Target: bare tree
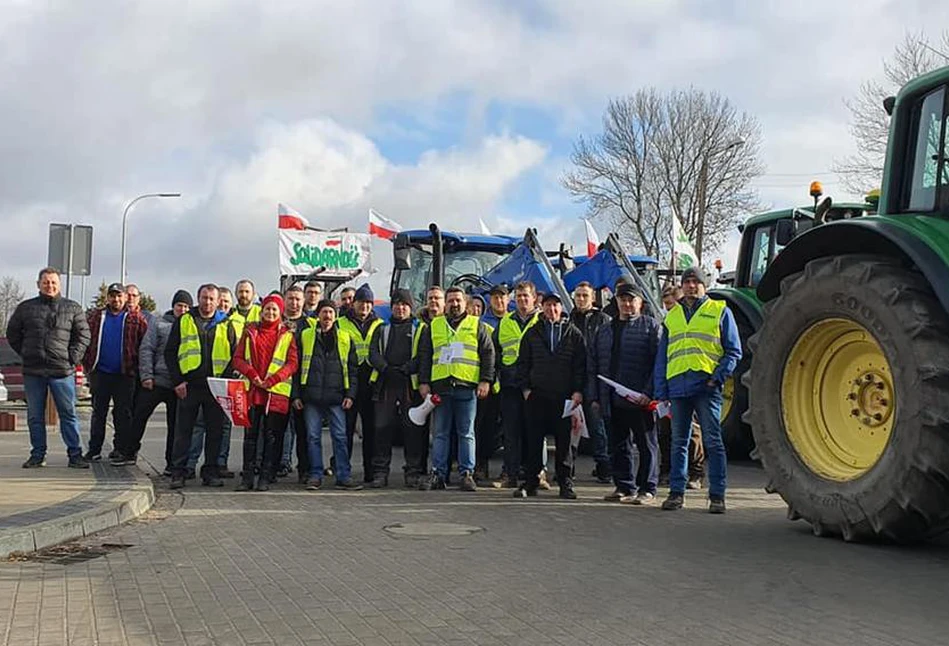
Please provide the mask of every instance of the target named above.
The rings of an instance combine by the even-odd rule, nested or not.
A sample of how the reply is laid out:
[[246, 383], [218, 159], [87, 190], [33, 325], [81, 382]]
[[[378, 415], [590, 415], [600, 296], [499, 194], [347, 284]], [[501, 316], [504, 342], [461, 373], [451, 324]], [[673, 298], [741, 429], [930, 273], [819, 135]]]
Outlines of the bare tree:
[[603, 118], [603, 132], [592, 138], [578, 138], [571, 159], [575, 167], [561, 178], [564, 186], [576, 199], [587, 204], [590, 217], [605, 217], [622, 238], [651, 255], [666, 254], [672, 242], [671, 215], [678, 216], [698, 251], [718, 248], [735, 222], [760, 206], [749, 182], [764, 171], [759, 159], [761, 135], [756, 118], [740, 112], [724, 97], [692, 88], [661, 94], [654, 89], [643, 89], [631, 96], [610, 100]]
[[883, 99], [894, 94], [911, 79], [949, 63], [949, 30], [943, 32], [938, 42], [934, 42], [922, 32], [906, 33], [902, 42], [897, 45], [891, 58], [883, 61], [883, 79], [872, 79], [864, 82], [855, 96], [844, 102], [852, 116], [850, 130], [857, 147], [856, 153], [835, 162], [834, 169], [848, 190], [859, 194], [865, 193], [879, 185], [882, 177], [888, 136], [889, 118], [883, 107]]
[[18, 282], [12, 276], [5, 276], [0, 279], [0, 330], [5, 334], [8, 320], [17, 306], [24, 298], [24, 293]]

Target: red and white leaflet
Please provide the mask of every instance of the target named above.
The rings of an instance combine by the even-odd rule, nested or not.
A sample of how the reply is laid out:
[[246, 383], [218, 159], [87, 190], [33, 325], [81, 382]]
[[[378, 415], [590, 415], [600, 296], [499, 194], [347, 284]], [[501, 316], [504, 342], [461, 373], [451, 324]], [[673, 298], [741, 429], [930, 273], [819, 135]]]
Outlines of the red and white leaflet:
[[244, 382], [238, 379], [210, 378], [207, 379], [211, 393], [234, 426], [250, 427], [247, 393]]

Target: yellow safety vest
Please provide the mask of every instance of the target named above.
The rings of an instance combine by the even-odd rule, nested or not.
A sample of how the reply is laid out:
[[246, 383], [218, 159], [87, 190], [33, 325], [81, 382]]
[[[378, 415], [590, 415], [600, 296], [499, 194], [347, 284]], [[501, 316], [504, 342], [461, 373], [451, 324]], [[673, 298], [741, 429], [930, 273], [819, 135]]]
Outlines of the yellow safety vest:
[[678, 375], [691, 371], [713, 374], [717, 367], [724, 353], [721, 343], [720, 324], [726, 305], [724, 301], [708, 298], [692, 316], [690, 320], [686, 321], [683, 307], [679, 303], [666, 315], [664, 322], [668, 337], [666, 379], [670, 379]]
[[[302, 354], [301, 367], [301, 385], [307, 385], [310, 368], [316, 341], [317, 326], [310, 326], [300, 334], [301, 344], [300, 350]], [[348, 359], [352, 342], [351, 338], [345, 331], [337, 329], [336, 333], [338, 354], [342, 369], [344, 388], [348, 390], [350, 385], [349, 367]]]
[[364, 338], [358, 327], [347, 317], [343, 317], [337, 321], [338, 327], [350, 336], [355, 346], [358, 364], [363, 365], [368, 361], [370, 341], [374, 332], [382, 323], [382, 319], [375, 319], [370, 325]]
[[[180, 333], [181, 337], [178, 352], [179, 369], [183, 377], [201, 367], [202, 354], [198, 327], [191, 313], [187, 311], [180, 319]], [[211, 356], [212, 360], [212, 375], [220, 378], [231, 359], [231, 343], [227, 333], [228, 325], [226, 320], [215, 326]]]
[[[419, 342], [423, 328], [426, 327], [425, 323], [415, 319], [414, 324], [415, 329], [413, 333], [411, 355], [412, 359], [416, 360]], [[379, 380], [380, 373], [374, 368], [370, 376], [370, 383], [374, 383]], [[418, 375], [413, 373], [410, 377], [412, 388], [418, 390]], [[388, 333], [389, 323], [382, 329], [383, 339], [383, 354], [385, 351], [385, 340]]]
[[539, 312], [534, 314], [527, 324], [522, 329], [518, 323], [512, 318], [514, 313], [509, 311], [500, 321], [498, 331], [498, 339], [502, 355], [502, 364], [505, 366], [510, 366], [515, 364], [518, 358], [521, 340], [528, 330], [536, 324], [539, 319]]
[[[271, 361], [266, 372], [265, 379], [273, 375], [285, 365], [289, 349], [293, 336], [292, 332], [287, 331], [282, 334], [275, 347]], [[269, 392], [287, 397], [291, 397], [291, 377], [267, 389]], [[251, 339], [248, 337], [245, 343], [244, 356], [246, 362], [251, 362]], [[245, 388], [249, 390], [250, 386], [250, 381], [244, 378]]]
[[[434, 382], [452, 377], [458, 380], [477, 384], [480, 380], [480, 360], [478, 352], [478, 327], [480, 322], [478, 318], [468, 315], [462, 320], [457, 329], [452, 329], [445, 316], [436, 317], [430, 325], [433, 354], [430, 380]], [[450, 359], [444, 363], [442, 359], [442, 351], [448, 351], [452, 344], [460, 344], [460, 352], [450, 352]]]
[[230, 315], [229, 319], [234, 327], [238, 339], [242, 336], [244, 328], [248, 323], [260, 322], [261, 318], [261, 306], [256, 304], [252, 304], [246, 317], [240, 314], [236, 307]]

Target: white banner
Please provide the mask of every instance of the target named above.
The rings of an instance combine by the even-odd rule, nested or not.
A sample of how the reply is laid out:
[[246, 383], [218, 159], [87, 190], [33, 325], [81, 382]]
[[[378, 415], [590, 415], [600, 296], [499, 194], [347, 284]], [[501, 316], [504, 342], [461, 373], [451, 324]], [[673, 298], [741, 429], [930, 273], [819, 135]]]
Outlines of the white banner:
[[370, 235], [359, 233], [282, 229], [278, 231], [279, 245], [279, 266], [281, 275], [306, 275], [322, 267], [326, 270], [320, 273], [321, 278], [349, 278], [355, 270], [360, 272], [355, 277], [369, 275], [371, 267]]

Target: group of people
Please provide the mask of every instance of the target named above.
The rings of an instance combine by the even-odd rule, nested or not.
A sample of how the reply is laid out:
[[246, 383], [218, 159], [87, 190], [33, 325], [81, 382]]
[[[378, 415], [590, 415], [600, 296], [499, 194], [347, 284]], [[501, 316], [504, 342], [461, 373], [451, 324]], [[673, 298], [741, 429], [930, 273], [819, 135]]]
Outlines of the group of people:
[[[446, 489], [454, 466], [461, 491], [474, 491], [481, 485], [512, 489], [514, 497], [531, 497], [548, 487], [546, 437], [555, 439], [553, 474], [561, 498], [574, 499], [576, 443], [571, 441], [571, 418], [564, 416], [565, 404], [583, 409], [599, 481], [616, 487], [606, 500], [643, 505], [654, 504], [663, 464], [667, 464], [670, 493], [661, 508], [681, 509], [686, 489], [701, 488], [702, 460], [708, 463], [709, 511], [725, 512], [726, 458], [719, 423], [723, 386], [742, 355], [736, 323], [724, 303], [705, 296], [706, 275], [698, 268], [682, 273], [681, 293], [670, 287], [663, 296], [668, 312], [662, 324], [644, 308], [644, 295], [636, 285], [620, 279], [605, 310], [594, 308], [595, 290], [585, 282], [575, 288], [569, 317], [558, 292], [539, 294], [531, 282], [494, 286], [486, 296], [468, 294], [458, 287], [428, 289], [425, 305], [417, 309], [412, 293], [399, 289], [390, 296], [391, 316], [385, 321], [376, 315], [371, 287], [344, 288], [336, 301], [325, 298], [317, 281], [257, 298], [252, 281], [240, 280], [233, 291], [212, 283], [198, 287], [196, 304], [188, 291], [176, 291], [169, 310], [160, 316], [141, 311], [137, 286], [110, 284], [105, 307], [88, 312], [59, 294], [59, 273], [49, 267], [39, 273], [39, 296], [18, 305], [7, 331], [12, 348], [23, 357], [32, 451], [25, 468], [45, 465], [46, 443], [43, 409], [47, 388], [56, 402], [71, 467], [84, 468], [102, 456], [106, 415], [111, 404], [115, 432], [112, 465], [135, 464], [149, 417], [161, 402], [167, 407], [166, 470], [173, 488], [185, 487], [203, 447], [202, 484], [222, 487], [225, 478], [239, 476], [239, 491], [264, 490], [290, 471], [292, 447], [296, 446], [298, 482], [309, 490], [320, 490], [328, 477], [341, 490], [389, 487], [393, 443], [401, 436], [404, 449], [403, 485], [424, 490]], [[240, 378], [244, 381], [250, 421], [243, 434], [243, 458], [239, 475], [227, 469], [231, 424], [209, 388], [208, 377]], [[94, 404], [87, 453], [81, 454], [71, 374], [80, 360], [90, 376]], [[353, 475], [354, 436], [361, 435], [362, 482]], [[497, 479], [490, 479], [489, 460], [501, 443], [504, 463]], [[671, 422], [654, 414], [655, 401], [671, 401]], [[333, 457], [323, 464], [323, 425], [329, 428]], [[435, 407], [425, 420], [408, 412], [426, 402]], [[620, 397], [613, 383], [633, 392]]]

